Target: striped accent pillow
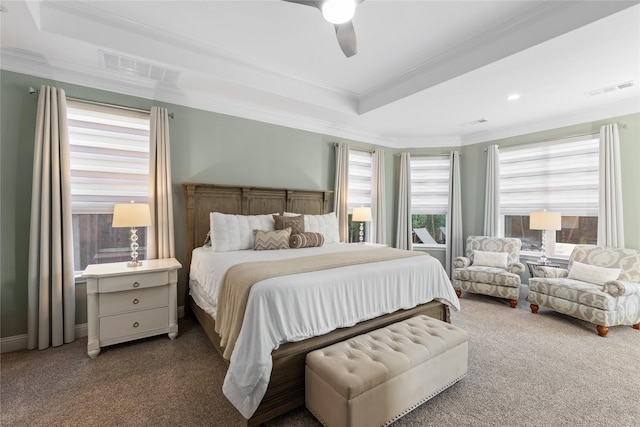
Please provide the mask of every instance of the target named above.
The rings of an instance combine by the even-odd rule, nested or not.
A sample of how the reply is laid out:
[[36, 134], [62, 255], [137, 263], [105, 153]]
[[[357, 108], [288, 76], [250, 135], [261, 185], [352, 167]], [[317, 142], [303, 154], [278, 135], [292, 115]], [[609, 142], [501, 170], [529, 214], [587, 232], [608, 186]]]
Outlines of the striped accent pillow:
[[292, 234], [290, 238], [290, 247], [295, 248], [318, 247], [324, 245], [324, 236], [322, 233], [306, 232], [304, 233]]
[[291, 228], [289, 227], [283, 230], [253, 230], [254, 236], [254, 244], [253, 249], [256, 250], [289, 249], [289, 241], [291, 233]]

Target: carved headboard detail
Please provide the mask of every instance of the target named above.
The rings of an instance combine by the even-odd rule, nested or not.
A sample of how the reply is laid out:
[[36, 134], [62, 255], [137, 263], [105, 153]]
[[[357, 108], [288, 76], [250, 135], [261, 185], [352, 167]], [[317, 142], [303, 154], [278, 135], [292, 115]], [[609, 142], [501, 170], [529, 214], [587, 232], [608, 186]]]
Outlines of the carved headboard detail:
[[252, 215], [289, 212], [309, 214], [321, 214], [328, 213], [329, 205], [329, 200], [334, 191], [326, 190], [305, 190], [244, 186], [235, 186], [195, 183], [182, 183], [185, 193], [187, 213], [187, 235], [186, 239], [187, 259], [187, 269], [189, 268], [193, 249], [203, 245], [210, 226], [209, 217], [210, 212], [219, 212], [229, 214]]

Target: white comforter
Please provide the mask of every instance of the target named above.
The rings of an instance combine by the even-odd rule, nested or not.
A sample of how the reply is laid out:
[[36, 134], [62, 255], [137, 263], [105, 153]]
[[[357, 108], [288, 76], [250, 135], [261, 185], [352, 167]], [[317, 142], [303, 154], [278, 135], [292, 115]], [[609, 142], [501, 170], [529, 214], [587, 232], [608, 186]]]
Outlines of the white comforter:
[[[250, 418], [256, 410], [266, 391], [272, 368], [271, 352], [283, 343], [297, 341], [325, 334], [338, 328], [352, 326], [359, 322], [435, 300], [446, 303], [458, 312], [459, 303], [452, 286], [439, 261], [429, 255], [390, 261], [372, 263], [272, 278], [258, 282], [251, 289], [240, 334], [231, 357], [223, 388], [224, 394], [245, 418]], [[294, 258], [328, 252], [371, 249], [371, 246], [352, 244], [330, 244], [322, 247], [273, 251], [253, 251], [215, 252], [207, 248], [197, 248], [193, 253], [190, 274], [191, 295], [199, 306], [215, 318], [218, 290], [226, 270], [233, 265], [244, 262]]]

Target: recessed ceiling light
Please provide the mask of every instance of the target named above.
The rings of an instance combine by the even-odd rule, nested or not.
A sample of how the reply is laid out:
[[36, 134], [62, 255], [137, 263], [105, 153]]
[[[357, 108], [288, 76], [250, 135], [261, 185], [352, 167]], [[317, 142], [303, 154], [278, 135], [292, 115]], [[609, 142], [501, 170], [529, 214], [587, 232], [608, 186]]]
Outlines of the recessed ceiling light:
[[507, 100], [512, 101], [519, 99], [521, 95], [516, 93], [514, 93], [507, 96]]

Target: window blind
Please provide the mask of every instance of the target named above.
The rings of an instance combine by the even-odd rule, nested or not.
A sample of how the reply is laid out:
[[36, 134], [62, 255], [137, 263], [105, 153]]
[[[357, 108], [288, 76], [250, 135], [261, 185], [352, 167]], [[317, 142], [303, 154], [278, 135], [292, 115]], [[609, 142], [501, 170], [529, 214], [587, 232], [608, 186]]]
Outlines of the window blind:
[[448, 157], [442, 156], [432, 156], [428, 157], [411, 157], [411, 214], [447, 214], [448, 208], [449, 176], [450, 161]]
[[372, 180], [372, 153], [358, 150], [349, 150], [349, 169], [348, 192], [348, 212], [352, 213], [354, 207], [370, 207], [372, 198], [371, 192]]
[[67, 113], [69, 130], [72, 213], [112, 213], [114, 203], [141, 202], [148, 202], [149, 145], [150, 115], [146, 113], [68, 100], [67, 105]]
[[581, 140], [568, 142], [555, 142], [522, 148], [514, 148], [500, 152], [500, 205], [501, 215], [527, 215], [531, 212], [546, 209], [550, 211], [559, 211], [564, 216], [598, 216], [599, 142], [599, 138], [591, 136]]

